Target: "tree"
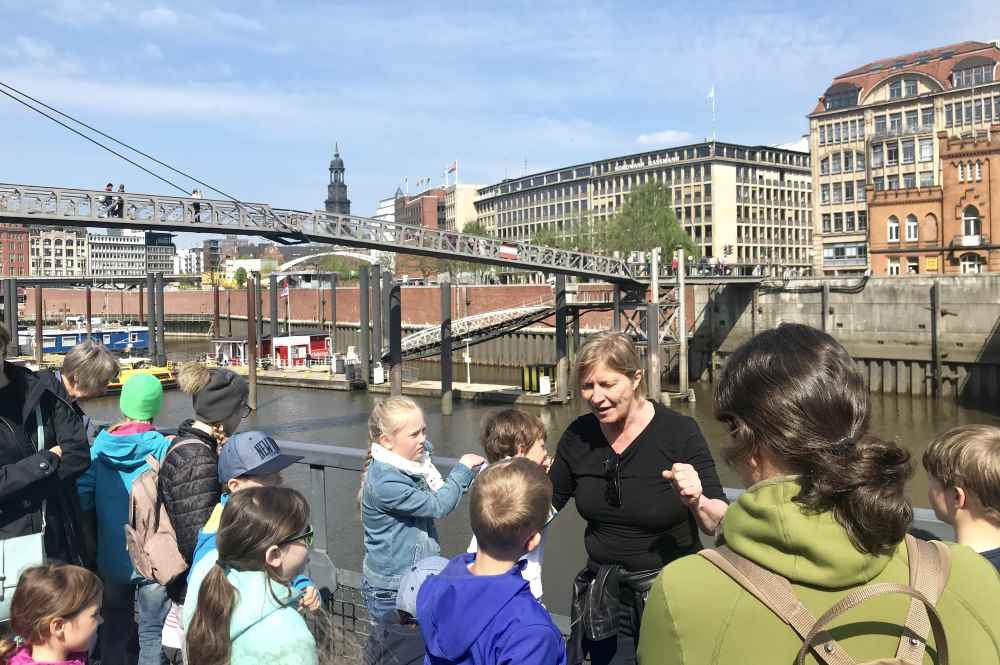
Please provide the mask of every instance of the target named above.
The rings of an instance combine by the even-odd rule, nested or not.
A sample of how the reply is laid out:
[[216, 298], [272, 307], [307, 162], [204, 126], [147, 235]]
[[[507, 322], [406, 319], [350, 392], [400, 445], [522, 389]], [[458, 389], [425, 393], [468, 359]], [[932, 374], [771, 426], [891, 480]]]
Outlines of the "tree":
[[[490, 267], [486, 264], [476, 262], [460, 261], [442, 261], [439, 266], [436, 266], [434, 272], [446, 271], [453, 282], [457, 282], [457, 277], [463, 273], [471, 273], [477, 276], [477, 281], [480, 281], [479, 276], [484, 272], [489, 271]], [[477, 221], [466, 224], [461, 231], [462, 234], [488, 237], [491, 235], [486, 228]]]
[[632, 191], [617, 214], [609, 221], [603, 231], [605, 235], [604, 245], [607, 250], [624, 252], [648, 251], [658, 247], [662, 248], [664, 256], [668, 257], [677, 249], [683, 247], [689, 255], [699, 255], [691, 239], [676, 220], [671, 200], [671, 191], [660, 183], [653, 181], [642, 185]]
[[243, 288], [247, 281], [247, 270], [243, 267], [239, 267], [235, 274], [235, 280], [238, 288]]

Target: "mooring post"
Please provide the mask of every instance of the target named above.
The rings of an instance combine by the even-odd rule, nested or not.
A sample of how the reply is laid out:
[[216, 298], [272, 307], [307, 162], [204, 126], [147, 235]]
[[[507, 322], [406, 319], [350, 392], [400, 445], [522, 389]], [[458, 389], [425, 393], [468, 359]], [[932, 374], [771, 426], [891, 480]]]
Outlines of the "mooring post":
[[677, 333], [679, 345], [678, 355], [679, 385], [679, 391], [682, 396], [687, 396], [689, 401], [694, 401], [694, 392], [689, 387], [688, 350], [688, 324], [686, 314], [686, 290], [685, 281], [686, 261], [684, 248], [679, 248], [677, 252], [678, 265], [677, 274], [677, 299], [678, 303], [677, 324]]
[[141, 282], [138, 287], [138, 325], [142, 326], [142, 323], [145, 319], [144, 308], [145, 290], [144, 286]]
[[17, 312], [17, 291], [16, 280], [14, 278], [2, 280], [2, 288], [0, 292], [3, 296], [4, 302], [4, 317], [3, 324], [10, 336], [10, 343], [7, 348], [3, 349], [5, 355], [14, 356], [18, 355], [18, 335]]
[[155, 274], [151, 272], [147, 274], [146, 284], [147, 308], [147, 324], [148, 352], [150, 360], [154, 362], [157, 356], [157, 349], [156, 326], [157, 321], [156, 314], [156, 293]]
[[43, 287], [39, 284], [35, 286], [34, 293], [35, 324], [34, 327], [34, 353], [37, 369], [41, 369], [44, 356], [43, 353], [43, 322], [44, 318], [43, 307]]
[[258, 301], [257, 294], [256, 273], [249, 273], [246, 289], [247, 307], [247, 355], [249, 391], [248, 396], [248, 404], [252, 410], [257, 411], [257, 360], [258, 356], [257, 343], [257, 327], [256, 322], [257, 318], [256, 305]]
[[821, 289], [821, 329], [825, 332], [830, 332], [829, 311], [829, 306], [830, 286], [828, 282], [823, 282]]
[[360, 380], [364, 386], [368, 386], [371, 368], [370, 341], [370, 278], [368, 266], [359, 267], [359, 357], [361, 365]]
[[647, 363], [647, 387], [649, 398], [662, 403], [661, 386], [660, 355], [659, 338], [660, 334], [659, 293], [659, 248], [653, 248], [650, 253], [650, 281], [651, 285], [650, 300], [647, 304], [646, 311]]
[[570, 396], [569, 387], [569, 370], [567, 352], [567, 328], [566, 287], [566, 276], [558, 273], [555, 278], [555, 315], [556, 325], [555, 332], [556, 354], [556, 390], [557, 398], [561, 401], [568, 401]]
[[316, 291], [317, 297], [317, 317], [318, 327], [321, 331], [325, 326], [324, 290], [323, 285], [323, 274], [318, 274], [317, 279]]
[[220, 290], [217, 282], [213, 282], [213, 307], [212, 330], [213, 335], [220, 338], [222, 335], [220, 325]]
[[331, 339], [332, 351], [336, 351], [337, 347], [337, 295], [338, 275], [334, 272], [330, 277], [331, 284], [330, 289], [330, 293], [331, 315], [330, 319], [331, 323]]
[[940, 282], [936, 279], [930, 288], [931, 322], [930, 330], [931, 338], [931, 362], [932, 366], [931, 389], [931, 396], [936, 398], [940, 395], [942, 376], [940, 341], [941, 304], [940, 297]]
[[156, 276], [156, 308], [157, 330], [157, 349], [156, 364], [159, 366], [165, 366], [167, 361], [167, 352], [165, 342], [165, 297], [164, 293], [165, 281], [163, 272], [159, 272]]
[[253, 280], [255, 297], [254, 307], [256, 326], [255, 337], [257, 345], [257, 358], [261, 355], [262, 342], [264, 331], [263, 305], [262, 280], [260, 273], [254, 273], [255, 280]]
[[270, 325], [271, 349], [272, 363], [276, 362], [275, 339], [279, 336], [278, 293], [278, 279], [277, 274], [273, 273], [269, 276], [269, 285], [268, 289]]
[[85, 285], [85, 323], [86, 339], [89, 340], [92, 338], [92, 289], [91, 285]]
[[441, 307], [440, 311], [441, 321], [441, 359], [440, 363], [441, 393], [441, 415], [451, 415], [453, 411], [453, 396], [452, 392], [453, 372], [451, 325], [452, 318], [451, 309], [451, 286], [449, 274], [444, 273], [440, 285]]
[[390, 314], [389, 309], [389, 300], [388, 295], [394, 284], [394, 279], [391, 270], [386, 270], [382, 272], [382, 283], [383, 303], [382, 320], [386, 322], [383, 326], [383, 337], [382, 348], [386, 348], [388, 337], [388, 330], [387, 328]]
[[[383, 302], [382, 285], [380, 272], [380, 268], [377, 264], [373, 264], [370, 269], [371, 273], [370, 280], [371, 284], [372, 344], [372, 354], [373, 362], [381, 362], [383, 346]], [[388, 297], [388, 290], [385, 295]]]
[[402, 352], [401, 348], [402, 334], [401, 299], [401, 288], [399, 282], [394, 282], [388, 294], [389, 308], [389, 322], [391, 377], [391, 395], [396, 396], [402, 395]]
[[228, 337], [232, 338], [233, 334], [233, 326], [232, 303], [232, 290], [228, 288], [226, 289], [227, 297], [227, 333]]
[[614, 284], [612, 296], [613, 300], [612, 326], [612, 330], [616, 332], [620, 332], [622, 327], [621, 320], [621, 302], [622, 290], [620, 284]]

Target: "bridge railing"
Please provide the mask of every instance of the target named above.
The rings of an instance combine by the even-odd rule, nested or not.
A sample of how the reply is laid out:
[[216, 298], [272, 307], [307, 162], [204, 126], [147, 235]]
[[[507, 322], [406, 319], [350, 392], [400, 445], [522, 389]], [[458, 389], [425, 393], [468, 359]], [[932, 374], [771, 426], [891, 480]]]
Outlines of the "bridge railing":
[[[285, 483], [302, 491], [309, 499], [316, 539], [309, 572], [313, 579], [333, 597], [335, 618], [343, 628], [363, 637], [368, 634], [367, 615], [360, 596], [362, 551], [362, 533], [357, 495], [365, 465], [366, 451], [362, 449], [282, 440], [279, 444], [285, 453], [303, 456], [303, 460], [285, 472]], [[557, 610], [568, 607], [569, 587], [576, 570], [573, 558], [581, 559], [583, 527], [571, 503], [552, 524], [553, 532], [547, 542], [548, 570], [552, 570], [554, 559], [564, 563], [556, 578], [545, 580], [546, 605]], [[465, 551], [470, 537], [466, 500], [455, 512], [439, 525], [443, 555], [449, 556]], [[935, 518], [931, 510], [915, 509], [914, 527], [938, 538], [954, 540], [953, 530]], [[435, 456], [435, 463], [445, 475], [458, 460]], [[553, 612], [553, 618], [563, 632], [568, 634], [569, 620], [564, 614]], [[733, 501], [743, 490], [726, 488], [726, 495]], [[710, 539], [703, 537], [706, 547], [711, 545]]]

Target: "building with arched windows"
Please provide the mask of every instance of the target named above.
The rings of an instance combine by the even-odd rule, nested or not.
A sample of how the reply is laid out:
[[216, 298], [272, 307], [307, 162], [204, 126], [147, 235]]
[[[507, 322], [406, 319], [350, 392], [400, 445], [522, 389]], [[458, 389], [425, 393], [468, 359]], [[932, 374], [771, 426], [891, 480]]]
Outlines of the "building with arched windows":
[[[985, 158], [960, 161], [949, 171], [938, 132], [959, 140], [980, 141], [988, 138], [991, 125], [1000, 120], [1000, 42], [968, 42], [875, 61], [836, 77], [820, 98], [809, 118], [812, 162], [815, 273], [828, 275], [861, 273], [871, 268], [874, 273], [908, 272], [917, 255], [894, 255], [892, 262], [876, 256], [877, 238], [905, 244], [908, 231], [919, 235], [918, 245], [927, 250], [925, 236], [948, 229], [957, 218], [951, 210], [943, 219], [937, 208], [948, 209], [946, 177], [961, 178], [963, 186], [987, 180]], [[881, 217], [876, 221], [868, 190], [874, 191]], [[891, 228], [897, 228], [900, 240], [888, 240]], [[914, 207], [894, 207], [904, 200]], [[898, 226], [890, 226], [890, 217], [895, 215]], [[915, 260], [920, 273], [927, 267]]]
[[878, 190], [873, 184], [866, 187], [867, 204], [870, 217], [869, 238], [869, 257], [872, 273], [877, 275], [922, 274], [962, 274], [1000, 271], [1000, 131], [1000, 122], [995, 122], [987, 132], [970, 136], [954, 135], [944, 130], [938, 133], [936, 151], [939, 156], [936, 175], [940, 184], [927, 187]]

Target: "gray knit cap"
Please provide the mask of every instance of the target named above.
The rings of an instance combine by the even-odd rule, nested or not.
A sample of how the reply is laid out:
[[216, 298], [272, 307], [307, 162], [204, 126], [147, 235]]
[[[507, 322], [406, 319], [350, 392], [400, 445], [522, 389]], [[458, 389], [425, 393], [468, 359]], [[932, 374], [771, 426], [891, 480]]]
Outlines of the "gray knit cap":
[[248, 383], [243, 377], [228, 369], [211, 368], [209, 382], [199, 391], [192, 396], [192, 403], [197, 419], [203, 422], [213, 424], [222, 422], [226, 420], [240, 409], [247, 399], [249, 391]]

